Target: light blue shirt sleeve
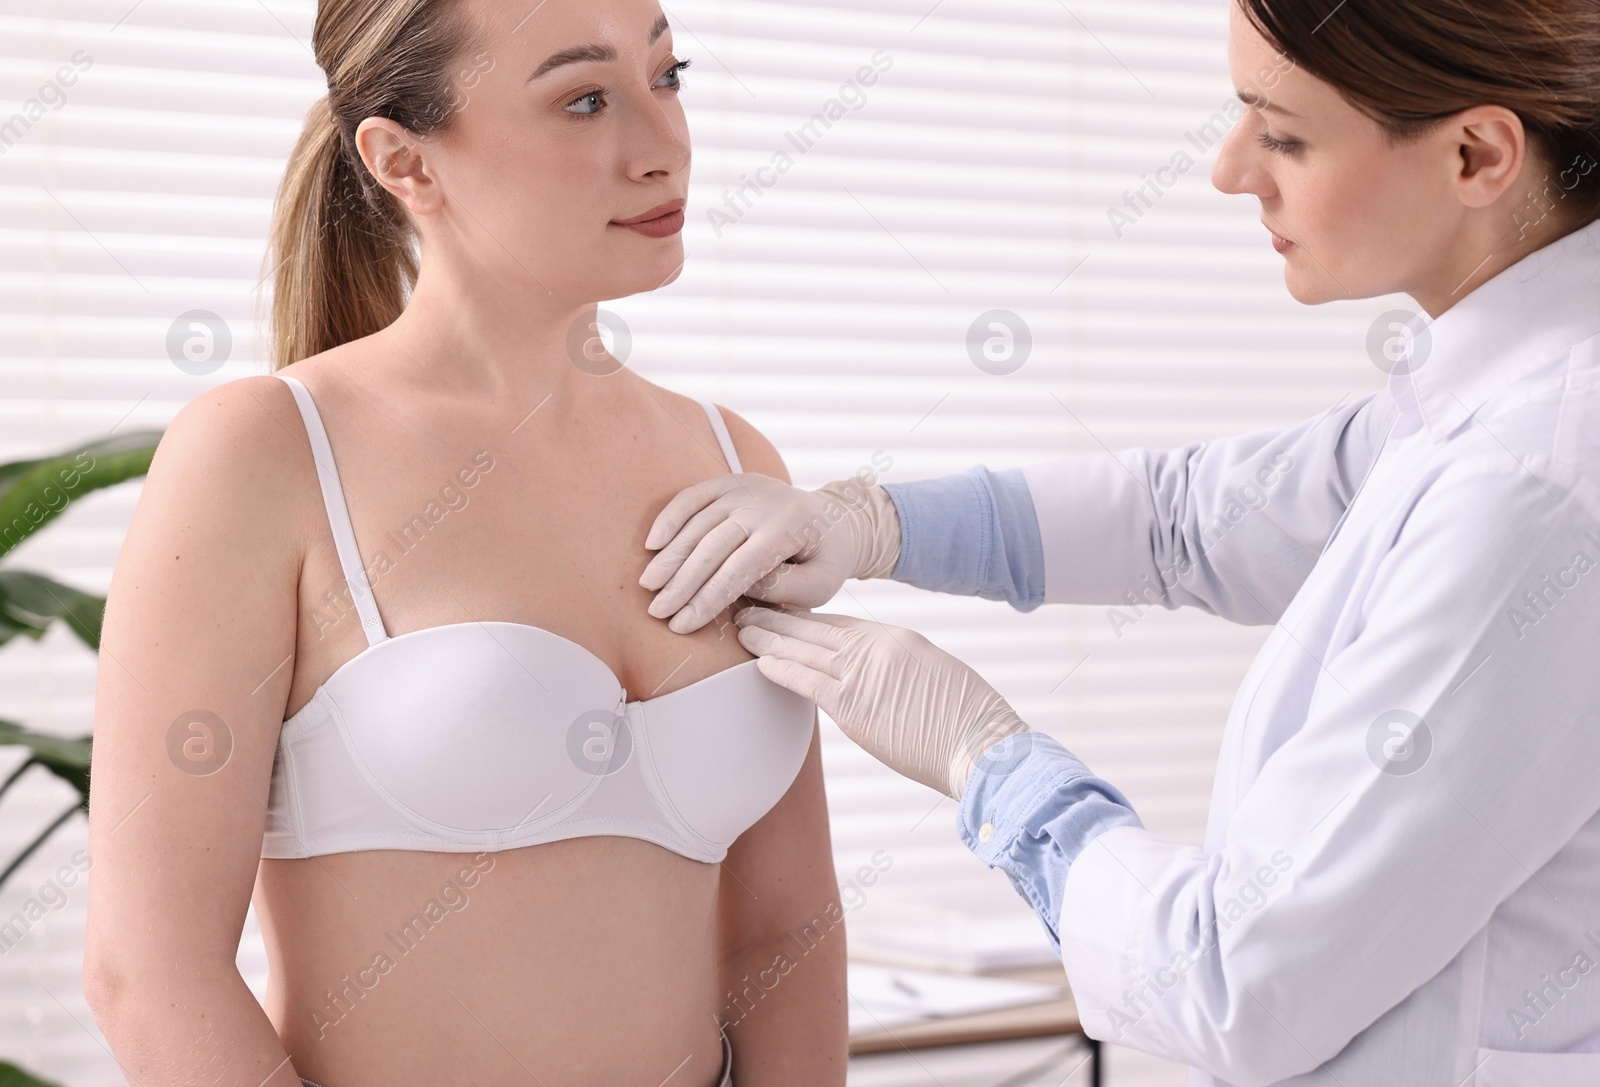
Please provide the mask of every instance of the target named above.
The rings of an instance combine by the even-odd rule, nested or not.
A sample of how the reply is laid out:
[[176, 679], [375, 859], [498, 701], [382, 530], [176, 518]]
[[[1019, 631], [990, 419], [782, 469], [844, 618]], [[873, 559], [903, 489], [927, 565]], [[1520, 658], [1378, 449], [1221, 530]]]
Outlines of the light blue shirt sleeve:
[[1092, 775], [1088, 768], [1053, 737], [1031, 730], [1011, 737], [991, 747], [976, 763], [968, 779], [957, 814], [958, 834], [969, 849], [991, 868], [1002, 868], [1020, 895], [1032, 905], [1041, 920], [1054, 952], [1060, 956], [1059, 919], [1068, 869], [1084, 848], [1101, 833], [1120, 826], [1144, 827], [1125, 796], [1111, 784]]
[[933, 591], [1006, 601], [1019, 611], [1028, 612], [1043, 604], [1045, 563], [1040, 530], [1028, 484], [1020, 467], [992, 472], [980, 464], [960, 473], [932, 479], [882, 485], [895, 505], [901, 524], [901, 553], [890, 578]]
[[1023, 613], [1047, 603], [1105, 604], [1114, 631], [1117, 608], [1194, 606], [1243, 624], [1275, 622], [1304, 581], [1373, 462], [1395, 417], [1393, 397], [1372, 392], [1296, 424], [1169, 449], [1075, 454], [994, 472], [981, 465], [935, 479], [882, 484], [901, 518], [901, 552], [890, 578], [934, 591], [1006, 601]]
[[[1020, 895], [1035, 908], [1054, 951], [1059, 955], [1058, 919], [1067, 869], [1085, 846], [1102, 832], [1123, 825], [1143, 826], [1124, 795], [1108, 782], [1093, 776], [1085, 765], [1048, 734], [1031, 731], [996, 744], [975, 764], [958, 811], [958, 834], [985, 864], [1003, 869]], [[933, 479], [882, 485], [895, 505], [901, 523], [901, 554], [890, 577], [929, 590], [1005, 601], [1025, 613], [1043, 604], [1045, 563], [1039, 524], [1028, 483], [1021, 468], [992, 471], [980, 464], [960, 473]]]

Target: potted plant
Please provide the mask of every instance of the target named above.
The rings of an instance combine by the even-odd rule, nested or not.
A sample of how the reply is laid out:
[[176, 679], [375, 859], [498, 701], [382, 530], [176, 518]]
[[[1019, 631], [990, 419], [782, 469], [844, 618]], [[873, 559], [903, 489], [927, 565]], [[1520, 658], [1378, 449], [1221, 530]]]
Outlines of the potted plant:
[[[84, 494], [142, 476], [147, 472], [162, 431], [145, 430], [98, 440], [55, 455], [0, 465], [0, 561]], [[98, 650], [105, 600], [37, 573], [0, 566], [0, 646], [21, 634], [39, 640], [54, 622], [62, 622], [91, 649]], [[0, 719], [0, 744], [25, 748], [26, 758], [0, 783], [0, 797], [31, 768], [40, 766], [73, 787], [77, 798], [0, 871], [0, 888], [54, 831], [79, 812], [88, 813], [91, 735], [70, 738], [30, 731], [19, 723]], [[55, 1087], [8, 1063], [0, 1061], [0, 1087]]]

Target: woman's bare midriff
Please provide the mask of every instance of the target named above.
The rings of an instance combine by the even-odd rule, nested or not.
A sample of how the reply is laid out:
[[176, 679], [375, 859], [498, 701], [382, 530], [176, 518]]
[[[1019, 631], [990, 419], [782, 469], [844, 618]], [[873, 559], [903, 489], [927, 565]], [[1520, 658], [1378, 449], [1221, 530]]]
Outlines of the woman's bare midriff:
[[[560, 1087], [715, 1087], [722, 1064], [716, 906], [722, 866], [695, 861], [643, 840], [597, 835], [489, 853], [379, 850], [261, 861], [253, 901], [265, 939], [271, 973], [265, 1006], [299, 1074], [326, 1087], [419, 1087], [450, 1083]], [[655, 697], [752, 658], [725, 623], [729, 613], [691, 635], [677, 635], [645, 612], [651, 595], [636, 584], [649, 555], [642, 543], [654, 515], [680, 488], [728, 470], [700, 406], [625, 374], [613, 378], [616, 401], [601, 426], [582, 426], [582, 412], [516, 429], [513, 404], [477, 418], [471, 405], [445, 399], [424, 408], [363, 383], [358, 364], [341, 373], [302, 364], [291, 372], [308, 384], [327, 426], [363, 558], [369, 562], [379, 539], [481, 450], [495, 465], [479, 476], [464, 506], [441, 519], [425, 543], [372, 585], [389, 636], [444, 623], [494, 619], [541, 626], [587, 647], [610, 666], [635, 700]], [[301, 572], [301, 619], [288, 714], [296, 712], [335, 669], [366, 647], [357, 617], [330, 612], [325, 590], [343, 585], [330, 535], [311, 531]], [[304, 468], [315, 520], [325, 520], [309, 453]]]
[[261, 862], [255, 904], [269, 950], [271, 977], [265, 1006], [299, 1074], [326, 1087], [444, 1084], [542, 1084], [546, 1087], [611, 1087], [615, 1085], [715, 1087], [723, 1058], [717, 1026], [715, 906], [719, 867], [683, 858], [649, 842], [617, 837], [589, 837], [477, 855], [374, 851]]

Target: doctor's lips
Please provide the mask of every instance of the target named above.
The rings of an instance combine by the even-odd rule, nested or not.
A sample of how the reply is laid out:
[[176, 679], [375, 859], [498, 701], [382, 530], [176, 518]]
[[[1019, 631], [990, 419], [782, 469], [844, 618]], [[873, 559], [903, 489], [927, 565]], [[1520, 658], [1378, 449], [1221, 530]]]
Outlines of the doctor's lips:
[[1272, 243], [1275, 250], [1281, 254], [1285, 254], [1294, 247], [1295, 243], [1283, 237], [1277, 233], [1263, 220], [1263, 226], [1266, 226], [1271, 236]]
[[613, 220], [611, 225], [619, 226], [646, 236], [658, 238], [670, 236], [680, 231], [684, 224], [684, 208], [687, 200], [678, 199], [652, 209], [632, 218]]

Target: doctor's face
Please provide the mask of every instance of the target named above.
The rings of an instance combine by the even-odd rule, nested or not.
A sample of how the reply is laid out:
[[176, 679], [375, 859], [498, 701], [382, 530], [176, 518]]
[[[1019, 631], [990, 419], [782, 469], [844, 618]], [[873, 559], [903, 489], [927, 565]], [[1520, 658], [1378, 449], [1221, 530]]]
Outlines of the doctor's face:
[[1260, 34], [1236, 4], [1230, 4], [1229, 63], [1235, 87], [1248, 108], [1223, 143], [1212, 173], [1213, 184], [1224, 193], [1253, 195], [1259, 200], [1265, 237], [1284, 258], [1286, 284], [1292, 296], [1305, 304], [1410, 291], [1445, 264], [1462, 211], [1453, 183], [1460, 163], [1435, 137], [1396, 142], [1379, 123], [1347, 102], [1332, 86], [1295, 66]]

